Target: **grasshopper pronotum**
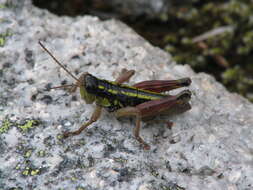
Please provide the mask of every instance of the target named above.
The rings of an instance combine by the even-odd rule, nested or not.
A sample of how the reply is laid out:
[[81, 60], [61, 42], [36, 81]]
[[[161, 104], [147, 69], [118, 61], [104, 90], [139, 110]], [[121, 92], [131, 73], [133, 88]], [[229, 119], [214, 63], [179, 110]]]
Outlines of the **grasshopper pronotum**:
[[189, 102], [192, 93], [188, 90], [184, 90], [176, 95], [161, 94], [161, 92], [169, 91], [180, 87], [189, 86], [191, 82], [190, 78], [184, 78], [176, 80], [154, 80], [144, 81], [131, 86], [121, 84], [128, 81], [135, 72], [134, 70], [129, 70], [123, 69], [119, 77], [114, 82], [100, 79], [86, 72], [82, 74], [78, 79], [60, 63], [44, 46], [41, 42], [39, 42], [40, 46], [54, 59], [56, 63], [66, 71], [76, 82], [75, 84], [59, 86], [54, 88], [71, 87], [71, 92], [74, 92], [79, 86], [81, 97], [88, 104], [96, 103], [96, 107], [89, 121], [83, 124], [78, 130], [64, 133], [63, 136], [66, 137], [78, 135], [91, 124], [97, 121], [101, 114], [102, 108], [103, 108], [110, 112], [114, 112], [116, 117], [131, 116], [135, 116], [136, 120], [136, 125], [134, 129], [134, 137], [143, 145], [144, 149], [150, 149], [150, 147], [140, 136], [141, 120], [146, 120], [146, 119], [160, 114], [165, 115], [163, 114], [181, 113], [191, 109]]

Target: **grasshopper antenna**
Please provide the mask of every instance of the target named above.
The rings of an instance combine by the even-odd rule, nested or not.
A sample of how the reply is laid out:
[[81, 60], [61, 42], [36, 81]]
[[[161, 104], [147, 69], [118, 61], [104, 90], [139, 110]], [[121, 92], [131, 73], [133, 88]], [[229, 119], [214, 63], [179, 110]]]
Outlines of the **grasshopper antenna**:
[[69, 85], [64, 85], [47, 88], [50, 90], [52, 89], [65, 88], [72, 87], [72, 88], [77, 85], [71, 84]]
[[40, 40], [39, 42], [38, 42], [41, 47], [51, 56], [58, 65], [62, 68], [74, 79], [79, 82], [79, 81], [71, 72], [67, 70], [67, 68], [58, 61], [53, 55], [41, 42]]

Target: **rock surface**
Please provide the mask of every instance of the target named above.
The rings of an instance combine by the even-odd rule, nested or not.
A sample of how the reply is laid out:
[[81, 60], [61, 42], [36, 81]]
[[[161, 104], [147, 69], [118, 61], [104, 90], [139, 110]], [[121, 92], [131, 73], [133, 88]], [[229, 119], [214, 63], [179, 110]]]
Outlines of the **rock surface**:
[[[2, 47], [0, 47], [0, 182], [0, 189], [80, 189], [90, 190], [105, 189], [109, 190], [120, 189], [156, 190], [161, 189], [185, 189], [189, 190], [204, 189], [252, 189], [253, 179], [253, 134], [252, 130], [253, 122], [253, 105], [238, 95], [229, 93], [209, 75], [203, 74], [196, 74], [187, 66], [178, 65], [171, 61], [170, 55], [150, 44], [125, 25], [116, 20], [101, 21], [97, 18], [88, 16], [73, 18], [55, 16], [44, 10], [37, 9], [31, 5], [29, 1], [10, 1], [13, 3], [0, 7], [0, 35]], [[134, 121], [129, 119], [118, 120], [109, 113], [103, 113], [102, 118], [79, 136], [64, 140], [60, 137], [63, 131], [76, 129], [89, 118], [94, 106], [85, 104], [77, 93], [72, 95], [63, 90], [55, 90], [47, 91], [48, 87], [74, 82], [72, 78], [56, 65], [53, 61], [38, 45], [38, 40], [42, 40], [45, 46], [49, 48], [60, 61], [65, 63], [70, 70], [77, 75], [87, 71], [98, 77], [113, 80], [119, 73], [122, 68], [135, 69], [137, 74], [131, 79], [130, 84], [149, 79], [167, 79], [172, 78], [191, 77], [193, 82], [190, 89], [193, 93], [191, 110], [183, 114], [168, 118], [175, 123], [171, 129], [166, 128], [163, 124], [144, 124], [140, 134], [151, 146], [151, 151], [144, 151], [132, 135]]]

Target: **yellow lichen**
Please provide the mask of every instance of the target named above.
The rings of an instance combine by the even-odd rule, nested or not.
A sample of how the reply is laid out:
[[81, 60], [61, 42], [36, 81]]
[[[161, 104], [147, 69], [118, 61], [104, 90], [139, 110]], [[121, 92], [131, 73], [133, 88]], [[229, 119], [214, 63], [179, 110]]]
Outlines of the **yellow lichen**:
[[23, 125], [19, 125], [18, 128], [20, 128], [23, 132], [27, 132], [28, 130], [33, 128], [39, 123], [37, 122], [39, 121], [35, 120], [30, 119], [32, 120], [27, 120], [25, 124]]
[[32, 150], [28, 150], [25, 154], [24, 156], [25, 158], [29, 158], [31, 156], [32, 152]]
[[38, 169], [33, 170], [31, 172], [31, 176], [34, 176], [39, 174], [40, 170]]
[[4, 120], [0, 128], [0, 134], [6, 133], [9, 129], [11, 125], [11, 122], [7, 119], [5, 120]]
[[44, 150], [39, 150], [37, 154], [38, 157], [45, 157], [46, 153]]
[[22, 173], [23, 175], [28, 176], [29, 174], [29, 168], [26, 168]]

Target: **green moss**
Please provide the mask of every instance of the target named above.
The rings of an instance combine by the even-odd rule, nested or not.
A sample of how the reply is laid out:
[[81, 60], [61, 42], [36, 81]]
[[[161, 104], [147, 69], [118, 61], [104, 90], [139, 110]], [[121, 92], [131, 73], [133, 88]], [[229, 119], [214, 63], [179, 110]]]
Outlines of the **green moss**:
[[5, 44], [5, 37], [1, 37], [0, 35], [0, 47], [3, 47]]
[[181, 187], [176, 184], [171, 183], [167, 186], [163, 185], [160, 185], [160, 189], [163, 190], [187, 190], [185, 188]]
[[[196, 0], [194, 4], [185, 4], [185, 6], [175, 10], [168, 18], [167, 23], [173, 25], [163, 39], [164, 47], [167, 51], [173, 55], [174, 60], [180, 63], [191, 65], [197, 72], [208, 72], [212, 74], [231, 91], [235, 91], [243, 95], [251, 100], [253, 92], [252, 83], [251, 85], [253, 69], [252, 65], [253, 41], [253, 23], [251, 18], [253, 18], [253, 6], [252, 2], [235, 0], [231, 1], [220, 1], [218, 2], [209, 0], [204, 2], [200, 0]], [[231, 26], [230, 30], [226, 30], [215, 35], [210, 35], [200, 42], [205, 43], [206, 48], [202, 48], [196, 43], [191, 43], [191, 39], [207, 33], [215, 29], [220, 29], [227, 26]], [[220, 56], [225, 59], [228, 64], [225, 64], [213, 56]]]
[[0, 9], [3, 9], [7, 7], [3, 4], [0, 4]]
[[6, 32], [2, 33], [0, 33], [0, 47], [3, 47], [5, 45], [7, 37], [11, 36], [12, 34], [12, 33], [9, 28], [8, 30], [7, 28]]
[[46, 156], [46, 152], [44, 150], [40, 150], [37, 152], [37, 156], [40, 157], [45, 157]]
[[39, 123], [39, 121], [38, 120], [28, 119], [30, 120], [26, 120], [25, 124], [21, 125], [18, 125], [18, 129], [19, 128], [23, 131], [21, 132], [26, 132], [31, 129], [35, 128], [35, 125], [36, 127]]
[[41, 170], [36, 168], [35, 169], [28, 167], [27, 167], [22, 171], [22, 175], [25, 176], [35, 176], [40, 174], [41, 172]]
[[[12, 187], [7, 190], [23, 190], [23, 188], [19, 187]], [[1, 188], [1, 190], [2, 190], [2, 189]]]
[[34, 169], [36, 170], [31, 170], [31, 176], [34, 176], [39, 174], [40, 172], [40, 170], [38, 169]]
[[79, 180], [75, 177], [73, 176], [70, 178], [72, 182]]
[[25, 152], [24, 156], [25, 158], [29, 158], [31, 156], [32, 152], [32, 150], [29, 150]]
[[2, 124], [0, 128], [0, 134], [2, 134], [8, 132], [9, 128], [10, 130], [11, 122], [8, 120], [10, 119], [5, 119]]
[[21, 173], [25, 176], [28, 176], [29, 174], [29, 172], [30, 168], [28, 167]]
[[241, 70], [237, 67], [229, 69], [228, 69], [224, 72], [222, 76], [223, 78], [224, 83], [227, 83], [233, 80], [235, 80], [239, 79], [240, 71]]
[[126, 164], [127, 163], [127, 159], [119, 158], [114, 158], [114, 161], [122, 164]]
[[245, 46], [238, 46], [237, 49], [237, 53], [241, 55], [247, 55], [251, 50], [249, 47]]
[[22, 164], [18, 163], [15, 168], [16, 170], [20, 170], [21, 169], [21, 165]]
[[63, 136], [64, 135], [61, 134], [57, 135], [57, 139], [60, 140], [64, 139], [63, 138]]
[[85, 190], [85, 188], [83, 187], [77, 187], [76, 190]]

